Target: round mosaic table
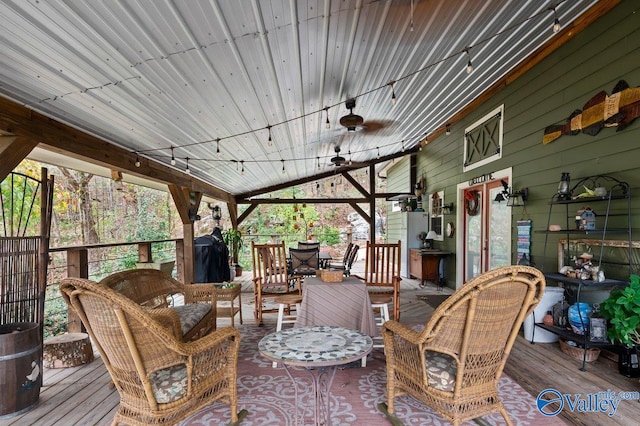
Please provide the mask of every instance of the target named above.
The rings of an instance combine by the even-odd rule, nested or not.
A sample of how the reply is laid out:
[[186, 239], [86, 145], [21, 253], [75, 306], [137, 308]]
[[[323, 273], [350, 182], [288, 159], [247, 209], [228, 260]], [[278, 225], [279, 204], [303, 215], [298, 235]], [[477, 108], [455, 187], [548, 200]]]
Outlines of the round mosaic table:
[[324, 424], [330, 425], [330, 388], [338, 366], [359, 360], [371, 352], [373, 343], [371, 337], [358, 331], [342, 327], [328, 326], [311, 326], [288, 329], [266, 335], [258, 344], [258, 349], [265, 358], [282, 364], [294, 385], [296, 404], [296, 423], [298, 423], [298, 383], [290, 372], [289, 367], [301, 367], [309, 373], [312, 379], [312, 390], [315, 401], [314, 414], [316, 425]]

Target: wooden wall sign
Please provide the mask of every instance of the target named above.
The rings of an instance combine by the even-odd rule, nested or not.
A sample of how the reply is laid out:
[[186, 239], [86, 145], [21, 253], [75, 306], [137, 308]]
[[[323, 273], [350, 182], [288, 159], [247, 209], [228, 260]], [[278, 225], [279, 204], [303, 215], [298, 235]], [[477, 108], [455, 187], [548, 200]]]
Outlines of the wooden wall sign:
[[601, 91], [589, 100], [584, 106], [582, 110], [576, 110], [570, 115], [565, 124], [547, 126], [544, 131], [543, 143], [547, 144], [557, 139], [563, 135], [575, 135], [581, 132], [594, 137], [603, 127], [617, 127], [617, 131], [621, 131], [633, 122], [640, 114], [640, 88], [630, 88], [626, 81], [620, 80], [614, 88], [611, 96], [607, 95], [606, 91]]

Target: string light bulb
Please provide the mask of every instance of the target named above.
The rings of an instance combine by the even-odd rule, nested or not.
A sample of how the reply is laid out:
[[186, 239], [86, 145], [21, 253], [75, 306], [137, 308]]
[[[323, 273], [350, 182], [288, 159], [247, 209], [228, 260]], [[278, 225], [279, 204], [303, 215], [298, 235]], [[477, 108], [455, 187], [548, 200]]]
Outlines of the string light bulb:
[[393, 83], [390, 83], [392, 90], [391, 102], [392, 106], [395, 106], [397, 101], [397, 98], [395, 92], [394, 86], [395, 82], [391, 82]]
[[552, 8], [554, 15], [554, 23], [552, 27], [553, 33], [556, 33], [560, 31], [561, 27], [561, 25], [559, 19], [558, 19], [555, 7]]
[[171, 150], [171, 165], [174, 166], [176, 165], [176, 160], [174, 154], [174, 148], [172, 145]]
[[317, 168], [320, 169], [321, 167], [320, 162], [320, 158], [321, 157], [317, 156]]
[[134, 166], [139, 168], [141, 165], [140, 159], [137, 153], [136, 155], [136, 159], [134, 164], [136, 165]]
[[220, 138], [217, 138], [216, 141], [216, 154], [218, 158], [221, 156], [220, 145]]
[[282, 173], [284, 174], [286, 173], [285, 168], [285, 160], [283, 159], [281, 159], [282, 165]]
[[330, 124], [328, 113], [329, 107], [325, 107], [326, 116], [325, 127], [326, 129], [330, 129], [331, 125]]
[[241, 165], [241, 175], [244, 175], [245, 173], [244, 159], [240, 161]]
[[352, 165], [352, 163], [351, 152], [349, 148], [348, 152], [349, 158], [349, 160], [348, 164], [351, 165]]
[[467, 74], [468, 74], [472, 73], [474, 68], [473, 67], [471, 60], [470, 54], [469, 52], [469, 48], [466, 48], [465, 51], [467, 53], [468, 59], [466, 70]]
[[414, 2], [415, 1], [411, 0], [411, 8], [410, 25], [410, 31], [413, 32], [413, 27], [414, 27], [413, 23], [414, 7]]
[[267, 126], [268, 134], [268, 143], [267, 141], [268, 146], [272, 146], [273, 145], [271, 133], [271, 125], [269, 125]]
[[380, 151], [378, 146], [377, 149], [377, 159], [380, 159]]
[[186, 174], [190, 174], [191, 172], [189, 165], [189, 157], [187, 157], [185, 158], [186, 162], [186, 167], [185, 172]]
[[445, 132], [447, 136], [451, 134], [451, 126], [448, 124], [446, 124], [446, 132]]
[[401, 151], [404, 152], [405, 150], [405, 142], [403, 139], [401, 142], [402, 144]]

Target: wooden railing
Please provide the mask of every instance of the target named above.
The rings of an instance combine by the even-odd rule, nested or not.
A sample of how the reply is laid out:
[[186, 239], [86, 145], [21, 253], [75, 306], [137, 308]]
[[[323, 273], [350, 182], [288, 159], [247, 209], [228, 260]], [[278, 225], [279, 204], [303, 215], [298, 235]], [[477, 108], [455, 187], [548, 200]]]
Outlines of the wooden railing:
[[[179, 280], [184, 276], [184, 243], [182, 239], [168, 239], [164, 240], [142, 241], [96, 244], [50, 248], [50, 265], [48, 269], [47, 288], [45, 306], [45, 335], [53, 335], [63, 331], [74, 332], [81, 332], [83, 328], [80, 320], [73, 310], [68, 309], [62, 300], [57, 287], [61, 279], [65, 277], [74, 277], [98, 280], [109, 274], [134, 267], [144, 267], [139, 264], [153, 264], [153, 267], [160, 267], [160, 263], [167, 260], [175, 262], [176, 274]], [[154, 253], [153, 246], [172, 244], [171, 254], [167, 250], [157, 249]], [[137, 252], [137, 256], [125, 250], [126, 247], [136, 247], [133, 253]], [[66, 326], [60, 322], [66, 322]]]
[[[110, 274], [135, 267], [143, 267], [138, 264], [158, 264], [164, 260], [175, 261], [175, 275], [178, 280], [184, 281], [185, 260], [183, 239], [164, 239], [164, 240], [105, 243], [76, 246], [55, 247], [49, 249], [50, 263], [48, 270], [45, 310], [45, 337], [65, 332], [79, 332], [83, 329], [80, 319], [66, 306], [58, 290], [59, 281], [65, 277], [87, 278], [97, 281]], [[293, 246], [300, 239], [300, 235], [275, 234], [247, 234], [243, 236], [243, 247], [239, 255], [240, 263], [247, 269], [251, 268], [250, 241], [262, 243], [285, 241], [287, 246]], [[173, 244], [173, 248], [161, 250], [153, 246]], [[135, 248], [127, 253], [126, 248]], [[352, 238], [349, 232], [347, 239]]]

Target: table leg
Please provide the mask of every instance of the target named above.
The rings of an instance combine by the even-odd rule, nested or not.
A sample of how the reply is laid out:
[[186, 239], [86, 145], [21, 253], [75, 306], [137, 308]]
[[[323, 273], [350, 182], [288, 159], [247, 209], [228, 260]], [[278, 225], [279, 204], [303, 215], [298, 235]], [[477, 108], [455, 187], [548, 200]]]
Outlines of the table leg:
[[[312, 382], [312, 390], [314, 401], [314, 425], [319, 426], [321, 425], [330, 426], [331, 422], [330, 401], [330, 389], [337, 370], [337, 366], [327, 366], [329, 367], [304, 368], [310, 375]], [[298, 383], [289, 370], [289, 368], [285, 363], [283, 365], [287, 374], [294, 384], [295, 408], [295, 425], [304, 424], [304, 403], [300, 420], [298, 420], [299, 411], [299, 404]]]

